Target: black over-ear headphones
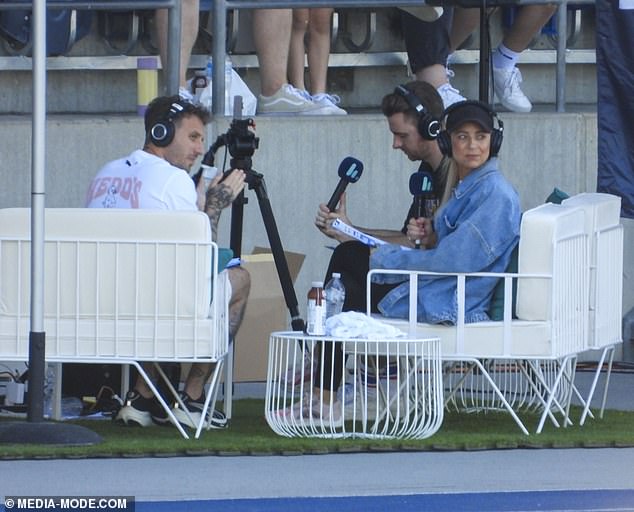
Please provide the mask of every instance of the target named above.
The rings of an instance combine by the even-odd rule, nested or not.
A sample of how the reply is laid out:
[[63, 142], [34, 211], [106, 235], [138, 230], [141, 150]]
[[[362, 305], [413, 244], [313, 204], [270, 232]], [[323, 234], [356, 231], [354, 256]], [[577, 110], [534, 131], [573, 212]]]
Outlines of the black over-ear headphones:
[[166, 147], [174, 140], [175, 130], [174, 120], [178, 116], [185, 110], [185, 106], [178, 102], [173, 102], [166, 116], [155, 123], [150, 130], [149, 134], [151, 142], [156, 146], [161, 147]]
[[440, 121], [430, 114], [426, 109], [418, 97], [404, 85], [398, 85], [395, 89], [394, 93], [401, 96], [406, 100], [410, 107], [414, 109], [418, 114], [417, 130], [422, 137], [427, 140], [435, 140], [440, 132], [441, 126]]
[[446, 130], [446, 124], [448, 116], [454, 111], [465, 106], [472, 105], [482, 109], [491, 119], [494, 126], [491, 133], [490, 146], [490, 153], [489, 157], [496, 157], [500, 151], [503, 139], [503, 131], [504, 127], [503, 123], [498, 117], [496, 112], [487, 104], [483, 102], [475, 100], [466, 100], [454, 104], [448, 107], [443, 114], [443, 124], [445, 127], [437, 136], [437, 142], [440, 150], [445, 156], [452, 157], [451, 137], [450, 133]]

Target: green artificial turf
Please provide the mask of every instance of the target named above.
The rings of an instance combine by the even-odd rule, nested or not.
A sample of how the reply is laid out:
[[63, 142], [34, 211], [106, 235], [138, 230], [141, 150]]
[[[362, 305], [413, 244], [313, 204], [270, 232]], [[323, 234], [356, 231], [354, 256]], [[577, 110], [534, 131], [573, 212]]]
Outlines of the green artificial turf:
[[[516, 448], [629, 447], [634, 446], [634, 412], [606, 411], [603, 419], [587, 419], [583, 427], [577, 425], [581, 409], [572, 408], [571, 418], [576, 425], [565, 428], [556, 428], [547, 422], [541, 434], [534, 434], [539, 419], [538, 414], [521, 414], [522, 418], [532, 435], [524, 435], [509, 415], [501, 412], [475, 414], [448, 412], [439, 431], [426, 440], [383, 440], [288, 438], [276, 435], [269, 427], [264, 418], [264, 400], [239, 400], [234, 402], [233, 418], [228, 429], [204, 431], [199, 439], [183, 439], [174, 427], [125, 427], [108, 420], [80, 420], [73, 423], [87, 427], [101, 436], [104, 442], [91, 446], [58, 446], [27, 444], [0, 444], [0, 458], [13, 459], [106, 457], [157, 457], [209, 455], [284, 455], [390, 451], [461, 450], [512, 449]], [[4, 418], [0, 421], [16, 421]]]

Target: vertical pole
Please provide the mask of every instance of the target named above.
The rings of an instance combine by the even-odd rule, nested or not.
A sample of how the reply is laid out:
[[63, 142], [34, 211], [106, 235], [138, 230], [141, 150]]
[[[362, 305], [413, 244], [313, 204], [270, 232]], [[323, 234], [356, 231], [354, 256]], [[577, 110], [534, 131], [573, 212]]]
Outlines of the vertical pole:
[[556, 67], [556, 112], [565, 112], [565, 75], [566, 57], [567, 35], [567, 3], [565, 0], [558, 5], [557, 18], [557, 32], [558, 36], [557, 40]]
[[489, 58], [490, 54], [489, 39], [488, 15], [485, 1], [484, 1], [480, 8], [480, 44], [479, 83], [479, 100], [485, 103], [489, 104]]
[[30, 311], [31, 323], [29, 337], [29, 368], [28, 421], [40, 423], [43, 419], [43, 396], [45, 365], [45, 336], [43, 322], [43, 313], [44, 295], [43, 291], [44, 275], [44, 247], [45, 181], [46, 118], [46, 0], [34, 0], [32, 24], [33, 30], [33, 91], [32, 148], [31, 223], [31, 294]]
[[226, 28], [227, 12], [225, 0], [214, 0], [214, 15], [213, 26], [214, 32], [212, 56], [214, 63], [212, 81], [212, 94], [213, 98], [212, 111], [214, 115], [225, 116], [225, 78], [224, 69], [226, 54]]
[[167, 63], [162, 63], [164, 73], [163, 74], [167, 81], [166, 87], [168, 95], [174, 95], [178, 94], [180, 78], [180, 58], [181, 36], [181, 19], [182, 15], [181, 8], [181, 0], [174, 0], [173, 5], [168, 8], [168, 36]]

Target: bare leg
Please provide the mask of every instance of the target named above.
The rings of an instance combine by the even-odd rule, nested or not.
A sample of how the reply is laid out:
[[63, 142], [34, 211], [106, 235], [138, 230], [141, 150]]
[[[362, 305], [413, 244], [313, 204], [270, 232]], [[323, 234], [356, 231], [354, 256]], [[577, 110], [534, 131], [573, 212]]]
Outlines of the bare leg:
[[309, 17], [309, 9], [294, 9], [288, 61], [288, 73], [289, 83], [298, 89], [302, 90], [306, 89], [304, 82], [305, 60], [305, 35], [308, 27]]
[[[199, 0], [182, 0], [181, 28], [179, 84], [182, 88], [186, 86], [186, 76], [192, 50], [196, 40], [199, 26]], [[168, 9], [161, 9], [156, 11], [155, 20], [156, 20], [157, 40], [162, 64], [166, 64], [168, 51], [167, 44], [168, 22]]]
[[[139, 374], [135, 383], [134, 388], [141, 396], [145, 398], [150, 398], [154, 396], [151, 390], [144, 379]], [[155, 381], [156, 377], [156, 372], [153, 363], [142, 363], [142, 367], [151, 379]]]
[[332, 8], [320, 8], [316, 9], [310, 9], [310, 15], [308, 28], [309, 32], [308, 53], [308, 59], [311, 93], [314, 95], [326, 92], [326, 84], [328, 64], [330, 49], [331, 21], [333, 10]]
[[547, 5], [526, 5], [521, 8], [512, 26], [504, 38], [503, 41], [504, 46], [516, 52], [521, 52], [525, 50], [536, 33], [546, 24], [557, 8], [556, 5], [549, 4]]
[[466, 39], [475, 31], [479, 24], [480, 14], [480, 8], [465, 8], [457, 7], [454, 9], [453, 20], [450, 33], [450, 52], [455, 52]]
[[441, 87], [443, 85], [448, 83], [447, 71], [444, 65], [440, 64], [436, 64], [419, 69], [415, 74], [416, 79], [420, 81], [425, 81], [437, 88]]
[[[229, 333], [231, 337], [234, 337], [242, 321], [250, 289], [250, 276], [247, 270], [240, 267], [235, 267], [227, 270], [232, 289], [232, 293], [229, 305]], [[185, 387], [184, 391], [192, 398], [196, 400], [202, 396], [204, 387], [215, 365], [208, 363], [197, 363], [192, 365], [185, 382]]]
[[191, 367], [186, 379], [184, 391], [187, 395], [196, 401], [203, 395], [204, 386], [208, 379], [215, 365], [211, 363], [194, 363]]
[[246, 269], [239, 267], [228, 268], [229, 279], [232, 289], [232, 295], [229, 304], [229, 333], [231, 337], [235, 336], [242, 322], [250, 289], [250, 275]]
[[286, 76], [292, 21], [292, 9], [258, 9], [253, 12], [253, 32], [256, 51], [258, 56], [261, 81], [261, 95], [270, 96], [276, 93], [288, 81]]

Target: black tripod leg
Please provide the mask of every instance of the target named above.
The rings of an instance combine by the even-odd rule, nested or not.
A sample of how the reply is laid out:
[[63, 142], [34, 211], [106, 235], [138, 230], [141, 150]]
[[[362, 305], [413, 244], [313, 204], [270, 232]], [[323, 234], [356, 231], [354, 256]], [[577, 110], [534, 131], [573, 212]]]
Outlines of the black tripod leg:
[[490, 57], [489, 31], [488, 20], [488, 14], [486, 8], [486, 4], [480, 7], [480, 45], [479, 84], [479, 100], [488, 104], [490, 99], [489, 82], [490, 65], [489, 61]]
[[239, 258], [241, 255], [242, 235], [243, 223], [244, 205], [246, 201], [243, 190], [236, 198], [232, 204], [231, 224], [230, 235], [230, 247], [234, 253], [234, 257]]
[[299, 316], [298, 303], [289, 269], [269, 199], [266, 190], [263, 178], [260, 178], [253, 186], [257, 197], [263, 220], [271, 248], [278, 275], [283, 292], [286, 304], [291, 316], [291, 324], [294, 331], [304, 331], [304, 320]]

